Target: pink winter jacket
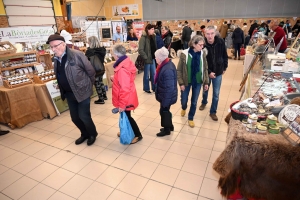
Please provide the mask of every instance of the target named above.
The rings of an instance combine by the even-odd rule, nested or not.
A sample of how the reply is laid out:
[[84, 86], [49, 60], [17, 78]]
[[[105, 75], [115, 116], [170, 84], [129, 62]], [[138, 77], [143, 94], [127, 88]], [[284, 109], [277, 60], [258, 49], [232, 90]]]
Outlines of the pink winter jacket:
[[[131, 58], [127, 58], [121, 62], [114, 70], [114, 74], [112, 90], [112, 102], [114, 107], [129, 110], [133, 110], [137, 108], [138, 104], [138, 99], [136, 89], [134, 82], [136, 74], [136, 68], [134, 64], [130, 59]], [[125, 107], [128, 106], [133, 104], [133, 107], [127, 108]]]

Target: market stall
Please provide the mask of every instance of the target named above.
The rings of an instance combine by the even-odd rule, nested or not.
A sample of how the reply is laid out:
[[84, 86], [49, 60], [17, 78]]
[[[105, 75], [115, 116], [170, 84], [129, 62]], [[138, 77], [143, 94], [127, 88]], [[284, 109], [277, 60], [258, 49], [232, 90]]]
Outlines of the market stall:
[[240, 86], [242, 93], [240, 101], [234, 102], [230, 105], [231, 115], [227, 135], [226, 148], [217, 159], [213, 166], [214, 170], [220, 174], [219, 186], [222, 190], [221, 194], [230, 199], [240, 199], [244, 198], [254, 200], [260, 199], [261, 200], [268, 199], [272, 200], [291, 199], [300, 199], [300, 192], [294, 185], [299, 185], [300, 181], [298, 173], [299, 169], [300, 147], [300, 105], [299, 68], [298, 63], [286, 59], [286, 55], [277, 53], [275, 45], [272, 45], [272, 37], [269, 37], [267, 42], [259, 39], [252, 46], [247, 48], [247, 52], [244, 64], [244, 76]]

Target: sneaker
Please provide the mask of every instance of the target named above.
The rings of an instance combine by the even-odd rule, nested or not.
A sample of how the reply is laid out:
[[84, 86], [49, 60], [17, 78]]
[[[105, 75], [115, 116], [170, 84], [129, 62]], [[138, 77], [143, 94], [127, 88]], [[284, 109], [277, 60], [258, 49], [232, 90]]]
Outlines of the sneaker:
[[211, 120], [218, 121], [218, 116], [217, 118], [216, 114], [210, 114], [210, 117], [213, 119]]
[[103, 99], [99, 99], [99, 100], [93, 102], [96, 104], [105, 104], [104, 100]]
[[206, 106], [206, 104], [201, 104], [201, 107], [200, 105], [199, 110], [204, 110], [204, 109]]
[[103, 95], [103, 99], [105, 100], [109, 100], [108, 99], [106, 95]]
[[170, 135], [170, 132], [161, 131], [155, 135], [157, 135], [157, 137], [162, 137], [168, 135]]
[[191, 128], [194, 128], [195, 126], [194, 122], [192, 120], [188, 120], [188, 123]]
[[182, 118], [184, 115], [185, 117], [186, 111], [186, 110], [182, 110], [181, 113]]
[[147, 93], [151, 94], [151, 91], [144, 91]]

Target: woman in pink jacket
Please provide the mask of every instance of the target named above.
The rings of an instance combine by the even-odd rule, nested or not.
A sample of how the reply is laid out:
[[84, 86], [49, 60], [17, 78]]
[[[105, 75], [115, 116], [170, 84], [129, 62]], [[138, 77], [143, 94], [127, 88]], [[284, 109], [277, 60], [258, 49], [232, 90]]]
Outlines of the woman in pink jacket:
[[121, 45], [116, 45], [113, 49], [113, 56], [116, 61], [114, 65], [113, 87], [112, 88], [112, 101], [114, 107], [119, 108], [119, 112], [125, 111], [135, 135], [135, 138], [132, 140], [131, 145], [139, 141], [143, 138], [140, 131], [138, 126], [134, 119], [131, 116], [131, 110], [137, 109], [138, 103], [138, 99], [136, 89], [134, 82], [136, 74], [136, 68], [133, 62], [126, 55], [126, 48]]

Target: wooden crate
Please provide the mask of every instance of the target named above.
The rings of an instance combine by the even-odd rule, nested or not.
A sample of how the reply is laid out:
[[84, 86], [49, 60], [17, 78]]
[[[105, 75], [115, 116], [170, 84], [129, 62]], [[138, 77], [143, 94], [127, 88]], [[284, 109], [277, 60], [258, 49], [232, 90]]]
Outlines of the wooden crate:
[[3, 54], [5, 54], [16, 53], [17, 49], [8, 41], [2, 41], [4, 42], [0, 42], [0, 46], [5, 45], [6, 44], [10, 46], [12, 48], [10, 50], [2, 51], [0, 51], [0, 55]]

